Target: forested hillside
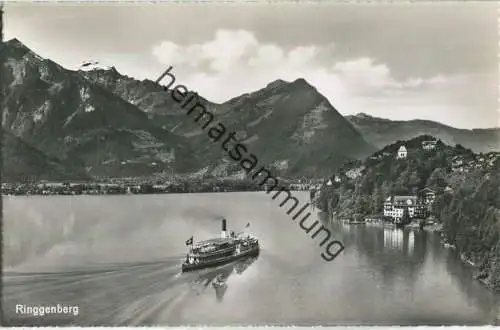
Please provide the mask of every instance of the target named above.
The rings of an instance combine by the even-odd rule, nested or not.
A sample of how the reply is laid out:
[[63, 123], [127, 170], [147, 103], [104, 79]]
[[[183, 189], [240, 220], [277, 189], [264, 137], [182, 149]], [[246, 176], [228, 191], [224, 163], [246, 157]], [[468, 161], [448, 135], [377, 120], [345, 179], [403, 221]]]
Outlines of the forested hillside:
[[485, 174], [478, 171], [465, 176], [454, 193], [440, 196], [437, 205], [438, 220], [442, 223], [445, 236], [447, 241], [456, 246], [457, 250], [466, 258], [476, 264], [478, 268], [477, 277], [500, 293], [500, 168], [498, 160], [496, 166], [491, 172]]
[[[431, 216], [443, 225], [444, 235], [449, 243], [456, 246], [458, 252], [478, 265], [478, 278], [500, 291], [500, 153], [476, 154], [460, 145], [452, 147], [438, 141], [435, 150], [423, 150], [421, 146], [422, 142], [433, 138], [429, 136], [421, 136], [408, 141], [399, 141], [382, 149], [363, 162], [354, 163], [335, 175], [341, 180], [332, 180], [333, 184], [323, 188], [318, 200], [318, 206], [335, 214], [338, 219], [382, 214], [384, 200], [391, 195], [412, 195], [426, 187], [436, 190], [436, 197]], [[396, 152], [401, 145], [405, 145], [408, 150], [407, 159], [396, 159]], [[349, 178], [346, 174], [357, 168], [359, 175], [355, 178]]]

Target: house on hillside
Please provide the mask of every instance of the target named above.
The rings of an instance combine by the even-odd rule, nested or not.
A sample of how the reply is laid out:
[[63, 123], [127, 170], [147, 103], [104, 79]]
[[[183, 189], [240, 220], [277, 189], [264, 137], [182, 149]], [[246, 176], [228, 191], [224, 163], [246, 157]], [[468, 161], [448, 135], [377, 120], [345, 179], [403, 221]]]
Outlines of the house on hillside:
[[405, 146], [404, 145], [400, 146], [400, 147], [397, 152], [397, 159], [405, 159], [407, 156], [407, 150]]
[[422, 218], [426, 216], [426, 207], [420, 199], [416, 196], [389, 196], [384, 203], [384, 216], [392, 218], [396, 222], [400, 220], [403, 216], [404, 210], [407, 209], [409, 214], [410, 218]]
[[463, 172], [464, 168], [464, 162], [463, 158], [459, 157], [460, 156], [455, 156], [452, 161], [452, 171], [455, 172]]
[[346, 172], [346, 176], [351, 179], [354, 179], [362, 175], [362, 170], [363, 172], [364, 167], [357, 167], [359, 168], [354, 168], [349, 170]]
[[422, 144], [422, 148], [425, 150], [432, 150], [436, 148], [437, 141], [435, 140], [430, 140], [428, 141], [423, 141]]
[[489, 168], [490, 167], [494, 165], [496, 161], [499, 156], [499, 154], [497, 153], [490, 153], [489, 155], [488, 153], [486, 160], [485, 158], [486, 164]]
[[436, 192], [432, 189], [428, 187], [426, 187], [420, 191], [421, 198], [424, 204], [427, 205], [431, 205], [434, 203], [436, 195]]

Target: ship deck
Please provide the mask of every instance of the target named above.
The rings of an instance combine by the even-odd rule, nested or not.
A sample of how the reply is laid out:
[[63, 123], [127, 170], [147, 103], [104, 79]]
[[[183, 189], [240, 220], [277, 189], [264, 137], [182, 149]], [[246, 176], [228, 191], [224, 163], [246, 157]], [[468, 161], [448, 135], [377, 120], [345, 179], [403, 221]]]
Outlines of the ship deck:
[[219, 245], [225, 243], [230, 243], [234, 241], [234, 239], [230, 237], [226, 238], [214, 238], [201, 241], [195, 243], [193, 247], [197, 248], [200, 247], [211, 245]]

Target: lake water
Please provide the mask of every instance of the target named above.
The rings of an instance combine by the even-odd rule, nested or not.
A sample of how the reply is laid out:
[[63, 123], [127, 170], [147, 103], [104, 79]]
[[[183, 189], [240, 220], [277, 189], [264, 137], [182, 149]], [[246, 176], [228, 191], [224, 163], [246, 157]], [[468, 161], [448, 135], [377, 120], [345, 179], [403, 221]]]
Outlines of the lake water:
[[[322, 249], [265, 192], [233, 193], [103, 196], [3, 197], [4, 247], [3, 308], [7, 322], [11, 324], [68, 325], [313, 325], [377, 324], [392, 325], [489, 324], [498, 310], [499, 298], [472, 279], [471, 270], [460, 262], [452, 251], [442, 247], [437, 234], [368, 226], [347, 226], [335, 223], [332, 228], [335, 238], [343, 242], [346, 249], [333, 261], [327, 262], [321, 258]], [[185, 274], [179, 273], [181, 261], [186, 252], [185, 241], [194, 234], [195, 241], [219, 235], [221, 215], [227, 217], [229, 229], [239, 231], [250, 221], [249, 231], [260, 239], [262, 251], [259, 257], [213, 269]], [[31, 316], [16, 314], [16, 305], [57, 306], [78, 306], [78, 314]], [[227, 279], [225, 288], [215, 288], [210, 281], [220, 273]], [[306, 203], [306, 192], [296, 194]], [[326, 216], [314, 214], [324, 222]]]

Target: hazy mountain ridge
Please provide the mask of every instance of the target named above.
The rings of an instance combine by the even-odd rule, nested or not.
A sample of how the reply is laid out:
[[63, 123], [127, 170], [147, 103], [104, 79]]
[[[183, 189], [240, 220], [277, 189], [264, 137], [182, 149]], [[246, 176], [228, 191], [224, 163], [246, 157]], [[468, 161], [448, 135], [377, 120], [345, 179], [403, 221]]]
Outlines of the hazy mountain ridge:
[[432, 135], [450, 145], [460, 144], [477, 152], [481, 152], [500, 151], [500, 128], [476, 129], [459, 129], [433, 121], [424, 120], [395, 121], [387, 119], [374, 117], [363, 113], [344, 117], [351, 122], [363, 135], [367, 141], [379, 148], [383, 147], [398, 140], [407, 140], [425, 134]]

